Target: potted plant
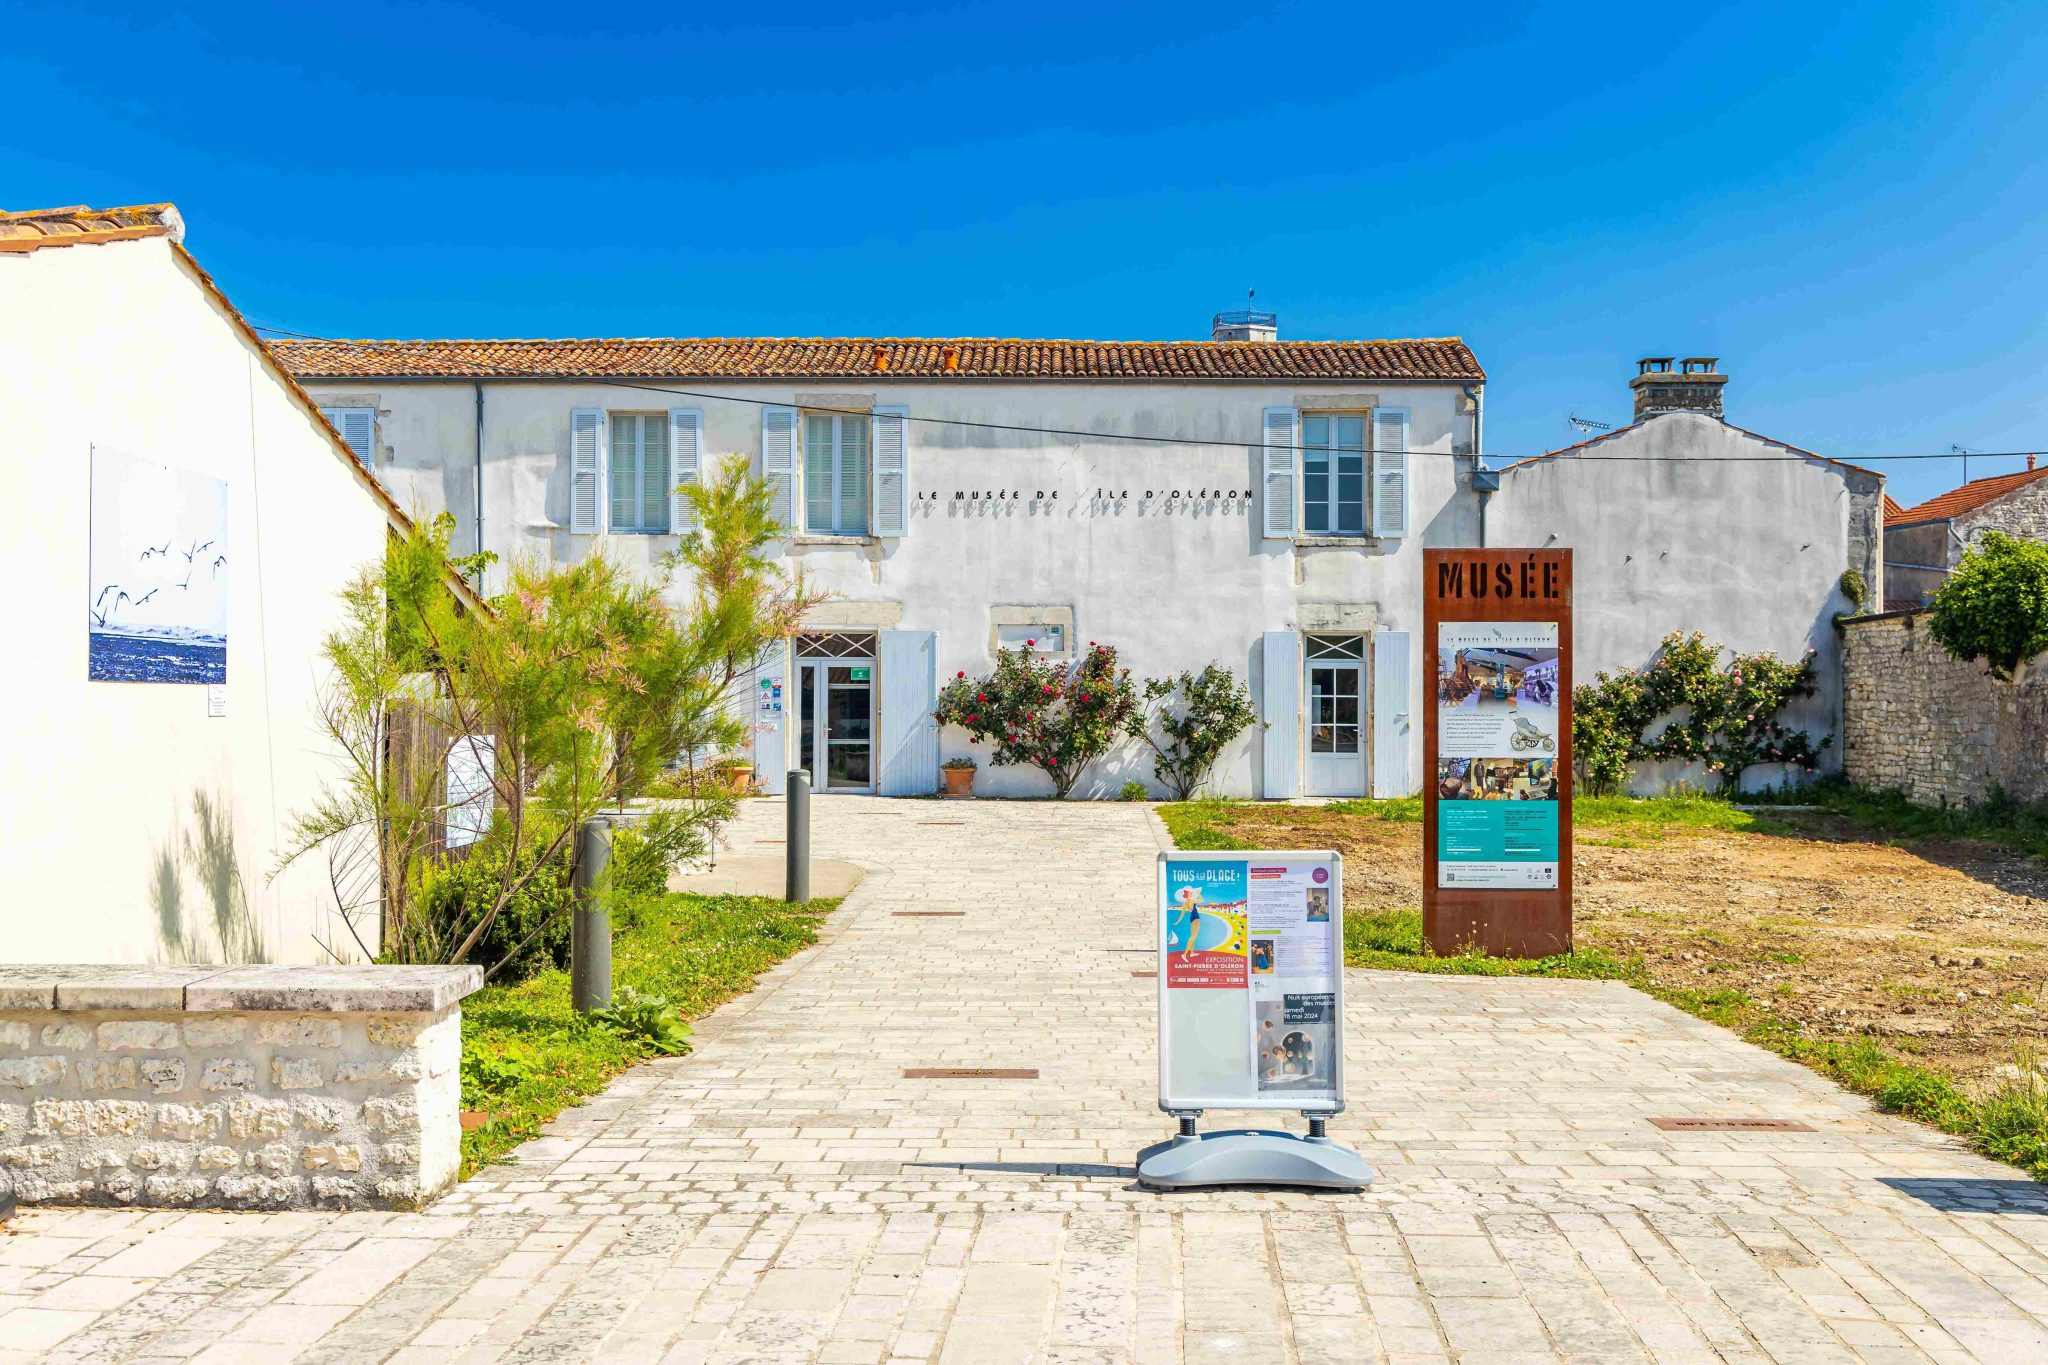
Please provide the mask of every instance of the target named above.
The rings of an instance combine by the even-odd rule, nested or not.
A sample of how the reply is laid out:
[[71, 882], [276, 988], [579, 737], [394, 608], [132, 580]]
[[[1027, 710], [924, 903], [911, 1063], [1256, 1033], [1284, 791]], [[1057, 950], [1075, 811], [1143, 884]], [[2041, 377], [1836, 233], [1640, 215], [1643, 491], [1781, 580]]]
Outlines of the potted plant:
[[733, 796], [745, 796], [751, 789], [753, 766], [749, 760], [737, 755], [725, 755], [714, 760], [710, 766], [717, 783]]
[[972, 796], [972, 789], [977, 766], [972, 758], [961, 756], [946, 760], [942, 765], [945, 784], [945, 795], [949, 798], [967, 798]]

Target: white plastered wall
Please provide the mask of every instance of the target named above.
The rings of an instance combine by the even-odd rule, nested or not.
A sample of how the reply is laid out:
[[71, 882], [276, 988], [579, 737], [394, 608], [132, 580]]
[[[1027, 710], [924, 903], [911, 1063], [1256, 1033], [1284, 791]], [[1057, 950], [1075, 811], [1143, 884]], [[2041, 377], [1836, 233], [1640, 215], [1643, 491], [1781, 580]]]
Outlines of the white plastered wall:
[[[327, 961], [323, 940], [347, 951], [352, 941], [331, 913], [324, 864], [309, 863], [272, 878], [294, 812], [310, 803], [336, 759], [315, 725], [319, 641], [338, 619], [337, 594], [357, 568], [380, 559], [390, 518], [359, 476], [164, 238], [0, 255], [0, 454], [9, 495], [0, 506], [0, 563], [10, 589], [5, 782], [0, 785], [0, 866], [6, 869], [0, 959], [18, 962], [146, 962], [219, 953], [218, 914], [249, 923], [271, 961]], [[87, 681], [87, 553], [90, 450], [97, 443], [227, 481], [232, 568], [226, 717], [209, 719], [204, 686]]]
[[[727, 384], [669, 381], [693, 397], [595, 383], [485, 382], [484, 543], [501, 555], [570, 563], [601, 541], [569, 532], [567, 443], [571, 410], [658, 411], [673, 406], [702, 409], [706, 462], [735, 453], [759, 469], [761, 403], [902, 404], [914, 418], [948, 418], [1033, 431], [994, 430], [913, 419], [908, 429], [910, 509], [905, 537], [846, 544], [805, 538], [782, 547], [814, 584], [838, 594], [840, 616], [864, 606], [889, 613], [896, 629], [936, 631], [940, 679], [990, 667], [991, 607], [1049, 606], [1071, 610], [1075, 643], [1111, 642], [1138, 676], [1226, 664], [1260, 696], [1259, 636], [1267, 629], [1335, 627], [1420, 630], [1421, 548], [1471, 544], [1477, 526], [1466, 478], [1473, 420], [1460, 385], [1371, 383], [896, 382], [881, 374], [861, 381]], [[1370, 546], [1302, 545], [1261, 535], [1258, 449], [1265, 407], [1367, 408], [1386, 405], [1410, 411], [1411, 536]], [[374, 400], [380, 411], [379, 453], [427, 498], [424, 510], [457, 512], [456, 547], [471, 544], [467, 489], [474, 458], [474, 391], [469, 381], [307, 381], [321, 402]], [[1224, 753], [1213, 787], [1247, 796], [1259, 791], [1260, 735], [1255, 727]], [[1150, 756], [1130, 745], [1092, 770], [1075, 795], [1112, 794], [1128, 778], [1151, 781]], [[645, 571], [677, 543], [673, 536], [620, 535], [600, 542], [619, 562]], [[995, 795], [1041, 794], [1050, 785], [1035, 771], [984, 769], [976, 790]], [[1169, 436], [1224, 445], [1181, 445], [1031, 433], [1045, 429]], [[975, 752], [952, 732], [943, 737], [944, 756]], [[1411, 771], [1419, 772], [1420, 725], [1411, 732]]]

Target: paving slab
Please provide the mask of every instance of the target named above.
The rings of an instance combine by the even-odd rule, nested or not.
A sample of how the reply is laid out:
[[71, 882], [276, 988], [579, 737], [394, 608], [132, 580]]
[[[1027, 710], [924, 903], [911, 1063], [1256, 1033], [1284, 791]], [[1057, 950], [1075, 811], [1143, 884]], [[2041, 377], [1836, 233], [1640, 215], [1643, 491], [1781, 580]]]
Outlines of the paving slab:
[[[1825, 1080], [1614, 983], [1347, 974], [1349, 1107], [1330, 1127], [1381, 1172], [1362, 1194], [1235, 1190], [1151, 1194], [1135, 1188], [1132, 1155], [1169, 1128], [1156, 1106], [1150, 940], [1157, 821], [1142, 805], [895, 801], [820, 795], [813, 803], [816, 853], [866, 874], [813, 946], [699, 1026], [693, 1054], [640, 1067], [423, 1214], [246, 1214], [41, 1210], [17, 1215], [0, 1241], [0, 1365], [19, 1360], [934, 1362], [2048, 1360], [2048, 1190], [1930, 1130], [1882, 1115]], [[744, 802], [731, 856], [780, 862], [781, 803]], [[1789, 1118], [1810, 1132], [1662, 1129], [1653, 1118]], [[1037, 1072], [1037, 1079], [904, 1079], [921, 1068]]]

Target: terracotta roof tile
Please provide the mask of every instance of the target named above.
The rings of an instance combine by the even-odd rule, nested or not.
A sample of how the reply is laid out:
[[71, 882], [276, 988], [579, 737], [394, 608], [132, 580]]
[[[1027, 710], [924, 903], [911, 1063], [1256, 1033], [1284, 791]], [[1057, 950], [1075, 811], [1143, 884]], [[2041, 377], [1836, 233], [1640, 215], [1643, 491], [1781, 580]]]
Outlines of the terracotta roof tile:
[[285, 365], [301, 378], [530, 378], [799, 379], [910, 378], [1132, 380], [1402, 380], [1482, 382], [1486, 374], [1463, 341], [1458, 338], [1319, 342], [1158, 342], [960, 338], [763, 338], [523, 339], [519, 340], [303, 340], [272, 343]]
[[1889, 525], [1902, 520], [1905, 509], [1887, 492], [1883, 495], [1882, 508], [1882, 514], [1885, 524]]
[[1894, 516], [1887, 512], [1886, 525], [1895, 525], [1953, 519], [2014, 491], [2037, 479], [2048, 477], [2048, 468], [2038, 468], [1974, 480], [1911, 508], [1902, 509]]
[[166, 236], [181, 243], [185, 225], [173, 205], [166, 203], [95, 210], [82, 205], [12, 212], [0, 211], [0, 252], [25, 252], [47, 247], [102, 243], [139, 238]]

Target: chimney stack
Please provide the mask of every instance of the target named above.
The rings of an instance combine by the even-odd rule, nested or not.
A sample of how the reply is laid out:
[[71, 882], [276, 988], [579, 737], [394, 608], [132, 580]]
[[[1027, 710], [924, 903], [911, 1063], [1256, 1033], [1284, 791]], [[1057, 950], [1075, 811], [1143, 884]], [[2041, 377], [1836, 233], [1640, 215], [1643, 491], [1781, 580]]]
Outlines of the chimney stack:
[[1212, 320], [1212, 342], [1272, 342], [1277, 340], [1277, 313], [1240, 310], [1215, 314]]
[[1649, 417], [1671, 412], [1692, 412], [1723, 419], [1722, 391], [1728, 376], [1718, 371], [1718, 357], [1695, 356], [1677, 360], [1671, 357], [1644, 357], [1639, 362], [1639, 373], [1629, 382], [1634, 394], [1635, 420], [1639, 422]]

